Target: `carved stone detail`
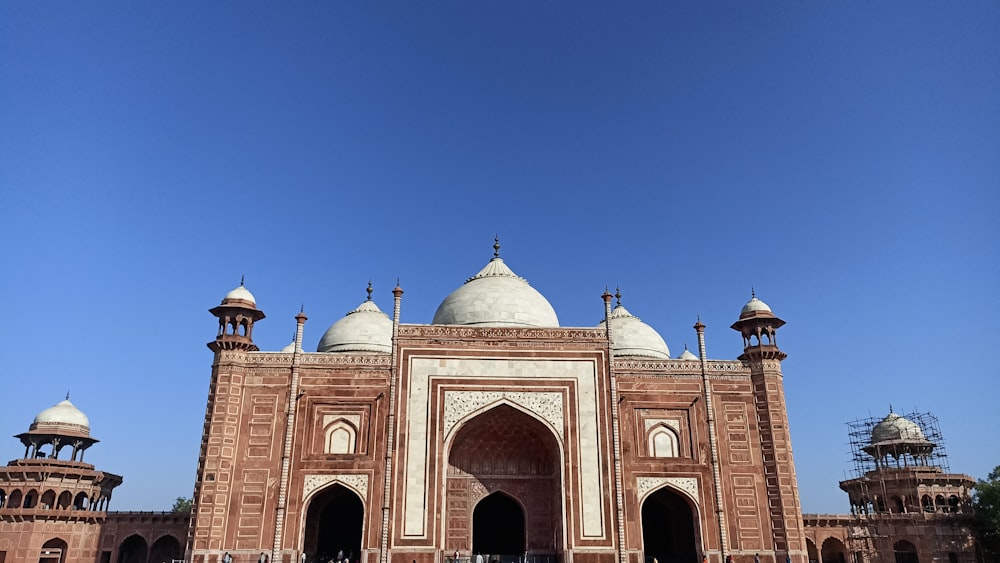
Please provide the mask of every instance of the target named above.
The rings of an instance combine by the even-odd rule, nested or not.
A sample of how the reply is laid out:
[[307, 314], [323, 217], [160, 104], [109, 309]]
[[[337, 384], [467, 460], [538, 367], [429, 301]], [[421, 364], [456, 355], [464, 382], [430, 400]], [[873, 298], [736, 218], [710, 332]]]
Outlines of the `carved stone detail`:
[[490, 404], [504, 400], [522, 407], [528, 411], [536, 414], [551, 425], [558, 435], [560, 440], [564, 441], [564, 426], [562, 394], [557, 392], [476, 391], [446, 391], [444, 397], [445, 407], [443, 433], [446, 438], [459, 421], [470, 413]]
[[488, 338], [509, 339], [516, 339], [520, 338], [533, 340], [544, 339], [565, 339], [573, 341], [586, 340], [599, 340], [606, 339], [606, 332], [602, 329], [570, 328], [521, 328], [499, 327], [475, 327], [444, 325], [400, 325], [399, 330], [399, 335], [409, 337], [447, 337], [484, 339]]
[[644, 429], [647, 433], [655, 425], [662, 424], [670, 428], [679, 434], [681, 430], [679, 421], [675, 419], [660, 419], [650, 418], [644, 420]]
[[698, 482], [696, 478], [692, 477], [654, 477], [647, 476], [636, 478], [636, 487], [637, 495], [640, 500], [644, 498], [649, 492], [664, 485], [669, 485], [688, 494], [695, 503], [699, 502], [698, 489]]
[[305, 476], [303, 488], [303, 499], [307, 498], [313, 492], [331, 483], [336, 482], [343, 484], [359, 493], [362, 499], [367, 498], [368, 490], [368, 474], [362, 474], [318, 475], [314, 474]]
[[483, 498], [499, 490], [503, 491], [518, 499], [525, 500], [527, 493], [527, 487], [526, 483], [520, 482], [512, 482], [508, 481], [502, 484], [492, 480], [474, 480], [471, 486], [470, 502], [470, 506], [474, 506]]

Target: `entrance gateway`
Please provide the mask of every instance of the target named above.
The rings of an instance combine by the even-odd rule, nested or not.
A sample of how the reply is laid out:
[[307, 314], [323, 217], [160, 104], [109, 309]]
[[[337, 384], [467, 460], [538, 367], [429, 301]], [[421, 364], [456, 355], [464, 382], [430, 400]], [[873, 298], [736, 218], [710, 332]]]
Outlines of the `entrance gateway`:
[[490, 555], [490, 561], [522, 558], [526, 552], [550, 557], [562, 551], [562, 464], [557, 440], [549, 428], [531, 415], [508, 404], [499, 404], [465, 421], [451, 444], [447, 470], [447, 507], [446, 548], [464, 552], [470, 549], [473, 562], [476, 554]]

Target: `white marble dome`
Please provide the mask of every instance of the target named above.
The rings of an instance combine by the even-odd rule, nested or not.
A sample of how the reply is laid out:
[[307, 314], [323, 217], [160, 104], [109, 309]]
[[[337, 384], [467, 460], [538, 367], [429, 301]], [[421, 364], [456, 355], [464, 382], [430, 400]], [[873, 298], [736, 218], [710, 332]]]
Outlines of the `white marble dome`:
[[917, 424], [907, 419], [892, 412], [890, 412], [883, 420], [874, 426], [871, 436], [871, 444], [876, 444], [901, 441], [906, 442], [921, 442], [926, 441], [924, 434]]
[[768, 305], [754, 296], [743, 306], [740, 315], [741, 318], [756, 312], [762, 312], [771, 313], [772, 311]]
[[[616, 356], [639, 356], [670, 359], [670, 351], [662, 337], [651, 327], [633, 315], [626, 309], [622, 305], [618, 304], [611, 313], [612, 340], [613, 350]], [[602, 320], [597, 326], [602, 329], [606, 323]]]
[[317, 352], [348, 352], [391, 353], [393, 321], [375, 305], [369, 298], [343, 318], [334, 323], [326, 332], [321, 339], [317, 348]]
[[55, 433], [68, 430], [89, 435], [89, 418], [72, 404], [67, 398], [54, 406], [47, 408], [37, 415], [31, 425], [30, 430], [37, 431], [46, 430]]
[[448, 325], [469, 325], [499, 327], [559, 327], [558, 319], [554, 310], [547, 300], [524, 279], [516, 275], [500, 258], [495, 256], [483, 269], [444, 299], [435, 313], [432, 323]]
[[693, 353], [685, 346], [684, 350], [676, 359], [688, 361], [698, 361], [699, 357]]
[[255, 297], [246, 289], [241, 282], [241, 285], [227, 293], [223, 299], [222, 303], [233, 300], [239, 300], [246, 301], [254, 305], [256, 305]]

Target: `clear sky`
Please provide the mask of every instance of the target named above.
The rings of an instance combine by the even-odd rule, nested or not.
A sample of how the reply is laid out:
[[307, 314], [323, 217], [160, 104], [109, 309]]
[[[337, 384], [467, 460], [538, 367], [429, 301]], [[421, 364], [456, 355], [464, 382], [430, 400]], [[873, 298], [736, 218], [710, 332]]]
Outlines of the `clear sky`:
[[[313, 350], [325, 329], [362, 301], [370, 278], [379, 307], [391, 311], [391, 289], [400, 278], [403, 322], [428, 323], [441, 300], [487, 262], [497, 233], [506, 263], [550, 300], [564, 326], [595, 326], [602, 317], [604, 286], [621, 286], [624, 305], [661, 333], [675, 355], [696, 342], [692, 326], [700, 313], [711, 358], [734, 359], [742, 341], [729, 327], [753, 288], [787, 323], [777, 339], [786, 352], [785, 389], [804, 512], [847, 512], [847, 497], [836, 485], [850, 471], [847, 422], [896, 410], [937, 414], [952, 469], [982, 479], [1000, 460], [997, 353], [1000, 331], [1000, 2], [906, 2], [668, 2], [634, 3], [478, 2], [0, 2], [0, 332], [3, 392], [0, 435], [23, 433], [37, 413], [70, 395], [101, 441], [86, 454], [99, 468], [126, 476], [111, 508], [161, 510], [192, 492], [209, 380], [216, 321], [208, 312], [243, 277], [267, 316], [253, 331], [260, 348], [278, 350], [290, 341], [301, 304], [308, 315], [306, 347]], [[16, 438], [1, 439], [0, 455], [13, 460], [25, 453]]]

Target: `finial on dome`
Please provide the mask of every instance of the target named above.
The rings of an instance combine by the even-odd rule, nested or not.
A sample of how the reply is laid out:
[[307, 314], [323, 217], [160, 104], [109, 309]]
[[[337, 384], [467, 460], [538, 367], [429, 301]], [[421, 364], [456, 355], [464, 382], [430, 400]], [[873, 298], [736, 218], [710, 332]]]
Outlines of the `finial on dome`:
[[68, 401], [70, 397], [70, 392], [68, 389], [66, 395], [65, 399]]
[[241, 275], [241, 277], [240, 286], [243, 287], [244, 285], [245, 279], [245, 275]]
[[755, 289], [752, 285], [751, 291], [752, 299], [755, 299], [756, 297], [755, 293]]
[[619, 287], [616, 286], [616, 291], [615, 295], [616, 301], [616, 306], [621, 306], [621, 299], [622, 295]]
[[372, 282], [369, 278], [367, 289], [366, 287], [367, 297], [366, 301], [371, 301], [372, 299], [373, 288], [372, 286]]
[[494, 250], [494, 258], [499, 258], [499, 253], [500, 245], [498, 235], [495, 235], [495, 241], [493, 246]]
[[889, 406], [889, 411], [891, 415], [893, 412], [893, 408], [891, 404]]
[[300, 305], [300, 313], [304, 313], [304, 303], [303, 303], [301, 304]]

